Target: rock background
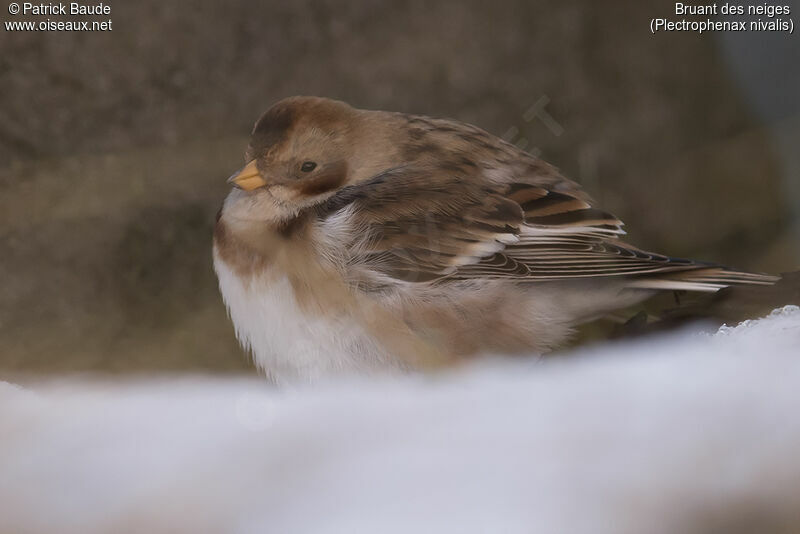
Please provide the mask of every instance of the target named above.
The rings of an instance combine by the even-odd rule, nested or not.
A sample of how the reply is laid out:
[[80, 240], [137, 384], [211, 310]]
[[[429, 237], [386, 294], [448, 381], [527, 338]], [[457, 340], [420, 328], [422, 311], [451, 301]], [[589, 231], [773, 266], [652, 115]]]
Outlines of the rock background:
[[[720, 41], [710, 34], [649, 34], [649, 18], [667, 15], [674, 4], [662, 0], [449, 2], [398, 1], [192, 2], [192, 6], [146, 0], [112, 4], [113, 31], [104, 33], [0, 33], [0, 359], [3, 372], [192, 370], [249, 371], [250, 363], [237, 346], [217, 292], [210, 260], [210, 233], [215, 212], [226, 193], [225, 178], [239, 166], [252, 121], [275, 100], [293, 94], [318, 94], [344, 99], [359, 107], [390, 109], [459, 118], [536, 150], [584, 185], [605, 207], [627, 221], [631, 241], [643, 247], [768, 271], [797, 270], [800, 257], [793, 194], [799, 191], [797, 169], [787, 165], [780, 147], [797, 147], [800, 129], [796, 93], [785, 96], [776, 119], [760, 115]], [[775, 71], [772, 55], [756, 62], [749, 72], [770, 99], [770, 88], [798, 82], [798, 46], [785, 46], [783, 71]], [[524, 114], [537, 103], [544, 106], [554, 124]]]

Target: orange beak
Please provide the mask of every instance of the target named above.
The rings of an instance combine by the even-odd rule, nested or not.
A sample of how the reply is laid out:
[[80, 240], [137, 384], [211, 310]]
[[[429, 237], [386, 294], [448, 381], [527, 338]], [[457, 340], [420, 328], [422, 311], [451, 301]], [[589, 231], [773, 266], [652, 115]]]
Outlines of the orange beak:
[[256, 165], [256, 160], [253, 160], [246, 165], [241, 169], [228, 178], [227, 182], [232, 184], [237, 187], [246, 191], [250, 191], [265, 186], [266, 182], [261, 176]]

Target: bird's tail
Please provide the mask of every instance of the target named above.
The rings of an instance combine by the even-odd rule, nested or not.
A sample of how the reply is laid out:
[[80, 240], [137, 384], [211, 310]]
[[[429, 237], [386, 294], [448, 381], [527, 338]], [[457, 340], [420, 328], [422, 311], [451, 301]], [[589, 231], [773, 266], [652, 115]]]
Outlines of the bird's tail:
[[738, 271], [722, 266], [705, 266], [697, 265], [692, 268], [658, 274], [657, 276], [632, 278], [627, 286], [633, 288], [667, 290], [682, 290], [708, 292], [715, 292], [728, 286], [743, 285], [772, 285], [781, 280], [780, 276]]

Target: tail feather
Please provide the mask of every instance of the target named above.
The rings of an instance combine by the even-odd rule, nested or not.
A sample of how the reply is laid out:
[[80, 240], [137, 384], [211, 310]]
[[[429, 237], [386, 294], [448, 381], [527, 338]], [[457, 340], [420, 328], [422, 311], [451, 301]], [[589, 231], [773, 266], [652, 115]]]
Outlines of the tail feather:
[[721, 267], [698, 266], [697, 270], [665, 274], [647, 279], [642, 278], [632, 281], [632, 286], [650, 289], [664, 289], [641, 303], [609, 314], [594, 323], [581, 326], [577, 342], [600, 339], [639, 336], [680, 327], [692, 322], [701, 321], [710, 326], [717, 326], [724, 323], [733, 324], [752, 318], [766, 315], [775, 309], [788, 305], [800, 305], [800, 271], [782, 273], [780, 277], [760, 274], [741, 272]]
[[758, 273], [752, 273], [734, 270], [721, 266], [699, 266], [692, 269], [662, 273], [657, 276], [632, 279], [627, 285], [632, 288], [667, 290], [682, 290], [708, 292], [715, 292], [723, 288], [734, 285], [772, 285], [779, 281], [782, 277]]

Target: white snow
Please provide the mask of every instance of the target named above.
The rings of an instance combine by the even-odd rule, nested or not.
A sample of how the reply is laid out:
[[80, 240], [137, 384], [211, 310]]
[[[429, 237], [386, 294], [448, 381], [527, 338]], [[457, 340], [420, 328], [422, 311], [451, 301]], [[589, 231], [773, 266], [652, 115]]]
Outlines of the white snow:
[[168, 378], [128, 382], [64, 381], [35, 384], [26, 389], [0, 382], [0, 533], [170, 532], [285, 533], [602, 533], [800, 532], [800, 308], [793, 306], [708, 336], [685, 333], [581, 350], [570, 358], [485, 363], [435, 376], [339, 382], [313, 387], [275, 390], [258, 379]]

